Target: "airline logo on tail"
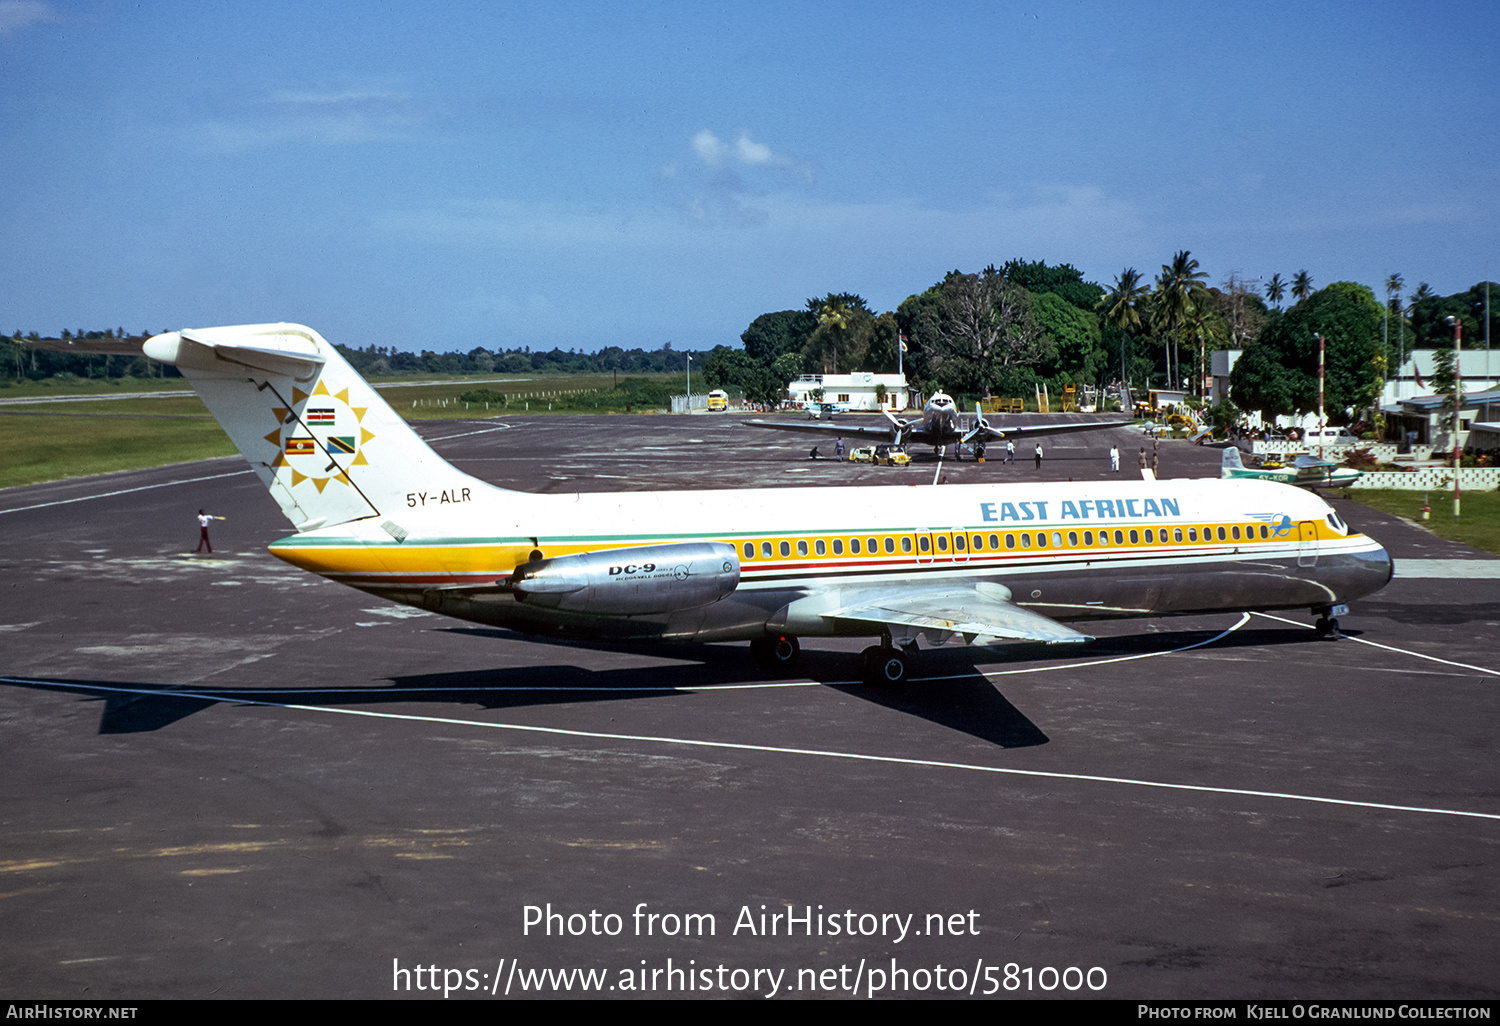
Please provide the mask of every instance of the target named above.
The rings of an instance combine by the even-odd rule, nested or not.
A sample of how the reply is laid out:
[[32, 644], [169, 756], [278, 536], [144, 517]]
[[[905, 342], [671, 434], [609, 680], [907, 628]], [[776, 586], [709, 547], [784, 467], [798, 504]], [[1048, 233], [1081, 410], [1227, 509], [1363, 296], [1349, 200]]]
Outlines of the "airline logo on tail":
[[368, 464], [361, 447], [377, 436], [362, 425], [369, 408], [349, 406], [349, 388], [332, 394], [321, 379], [309, 394], [293, 386], [291, 395], [292, 407], [273, 407], [270, 413], [276, 417], [278, 427], [263, 437], [277, 449], [269, 463], [279, 478], [289, 476], [293, 488], [308, 481], [320, 493], [332, 482], [350, 485], [345, 468]]

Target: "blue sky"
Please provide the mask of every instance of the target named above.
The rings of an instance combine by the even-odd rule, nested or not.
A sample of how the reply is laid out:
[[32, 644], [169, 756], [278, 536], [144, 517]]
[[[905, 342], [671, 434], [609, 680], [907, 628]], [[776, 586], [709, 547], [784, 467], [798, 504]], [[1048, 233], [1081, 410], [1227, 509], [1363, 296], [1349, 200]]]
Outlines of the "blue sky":
[[732, 346], [752, 318], [833, 291], [857, 292], [884, 311], [956, 268], [971, 271], [1015, 257], [1070, 263], [1103, 284], [1131, 265], [1151, 277], [1177, 250], [1189, 249], [1216, 283], [1231, 271], [1252, 279], [1307, 269], [1317, 285], [1352, 279], [1378, 288], [1392, 271], [1447, 295], [1500, 272], [1500, 4], [1458, 3], [752, 3], [151, 2], [0, 0], [0, 330], [153, 329], [274, 320], [303, 321], [342, 344], [425, 349]]

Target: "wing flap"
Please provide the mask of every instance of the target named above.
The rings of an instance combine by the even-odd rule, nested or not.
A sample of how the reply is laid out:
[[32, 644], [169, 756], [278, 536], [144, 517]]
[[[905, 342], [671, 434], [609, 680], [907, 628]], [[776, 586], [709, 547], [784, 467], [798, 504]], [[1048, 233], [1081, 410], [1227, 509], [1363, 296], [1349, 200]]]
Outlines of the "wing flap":
[[941, 590], [898, 593], [886, 591], [877, 596], [864, 595], [822, 612], [824, 617], [904, 627], [913, 631], [959, 633], [970, 643], [987, 644], [1010, 641], [1028, 641], [1056, 644], [1088, 642], [1094, 639], [1037, 613], [1022, 608], [1000, 595], [1006, 589], [983, 584], [974, 586], [960, 586]]

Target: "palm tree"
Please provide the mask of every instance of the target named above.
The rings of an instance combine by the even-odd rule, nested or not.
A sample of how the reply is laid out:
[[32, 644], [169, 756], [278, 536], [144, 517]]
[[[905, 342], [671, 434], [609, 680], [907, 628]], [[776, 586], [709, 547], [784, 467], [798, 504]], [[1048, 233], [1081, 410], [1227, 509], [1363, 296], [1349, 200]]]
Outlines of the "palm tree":
[[[1392, 273], [1386, 281], [1385, 286], [1388, 296], [1386, 307], [1386, 319], [1387, 323], [1392, 312], [1396, 315], [1398, 322], [1398, 359], [1396, 364], [1397, 380], [1399, 389], [1399, 381], [1400, 369], [1404, 362], [1404, 320], [1399, 300], [1400, 291], [1404, 286], [1403, 276], [1399, 273]], [[1385, 341], [1388, 348], [1388, 327]]]
[[[1100, 311], [1109, 322], [1115, 324], [1121, 331], [1121, 384], [1128, 390], [1128, 377], [1125, 359], [1125, 334], [1133, 330], [1139, 330], [1142, 324], [1139, 308], [1150, 290], [1142, 283], [1140, 275], [1134, 268], [1126, 268], [1119, 275], [1111, 291], [1107, 292], [1096, 304], [1096, 310]], [[1122, 394], [1122, 409], [1126, 397]]]
[[1306, 270], [1301, 270], [1294, 276], [1291, 286], [1292, 295], [1299, 302], [1307, 298], [1312, 293], [1312, 278]]
[[1265, 289], [1266, 298], [1277, 306], [1278, 311], [1285, 295], [1287, 284], [1276, 272], [1266, 284]]
[[1194, 314], [1197, 305], [1207, 299], [1208, 293], [1202, 281], [1207, 278], [1207, 273], [1199, 270], [1199, 262], [1191, 258], [1189, 251], [1181, 251], [1175, 255], [1171, 264], [1162, 266], [1162, 273], [1156, 279], [1155, 301], [1157, 322], [1166, 324], [1168, 349], [1167, 358], [1168, 382], [1175, 387], [1175, 380], [1172, 375], [1173, 363], [1173, 348], [1176, 344], [1178, 327]]
[[843, 302], [838, 299], [830, 297], [829, 301], [823, 305], [818, 315], [818, 324], [828, 329], [827, 336], [832, 342], [832, 373], [837, 374], [837, 355], [838, 341], [842, 332], [847, 329], [849, 311]]

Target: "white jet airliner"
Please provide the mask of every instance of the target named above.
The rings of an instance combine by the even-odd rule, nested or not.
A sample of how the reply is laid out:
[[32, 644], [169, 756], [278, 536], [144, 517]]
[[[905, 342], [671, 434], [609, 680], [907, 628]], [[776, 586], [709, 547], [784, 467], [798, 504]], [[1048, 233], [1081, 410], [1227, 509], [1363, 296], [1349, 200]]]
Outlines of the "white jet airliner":
[[1069, 643], [1092, 640], [1058, 621], [1231, 610], [1309, 608], [1323, 633], [1335, 632], [1346, 602], [1381, 589], [1393, 573], [1390, 557], [1377, 542], [1351, 531], [1322, 499], [1299, 488], [1258, 481], [1203, 480], [612, 493], [534, 494], [502, 489], [465, 474], [438, 456], [317, 332], [295, 324], [269, 324], [185, 330], [154, 336], [144, 346], [147, 356], [179, 367], [256, 471], [297, 531], [269, 547], [275, 557], [386, 599], [477, 622], [553, 637], [709, 642], [747, 640], [764, 664], [783, 667], [797, 658], [799, 637], [879, 637], [863, 655], [869, 681], [903, 681], [919, 634], [929, 641]]

